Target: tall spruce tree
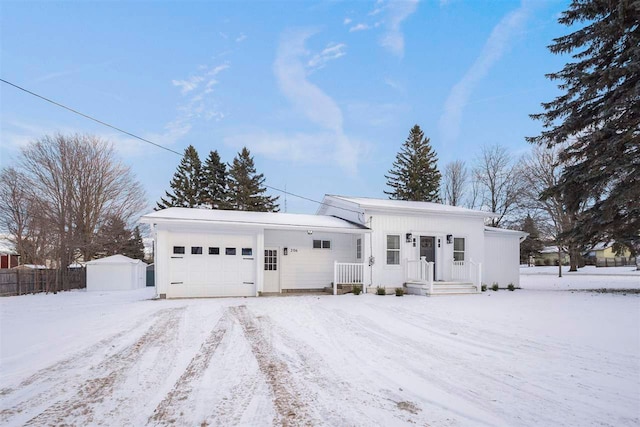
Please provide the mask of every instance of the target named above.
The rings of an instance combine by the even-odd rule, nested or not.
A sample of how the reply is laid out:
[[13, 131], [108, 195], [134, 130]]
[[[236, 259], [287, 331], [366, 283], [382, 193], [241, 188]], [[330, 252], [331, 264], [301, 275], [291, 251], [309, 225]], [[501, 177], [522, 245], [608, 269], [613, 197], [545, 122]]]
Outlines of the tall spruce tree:
[[536, 256], [543, 249], [544, 245], [540, 239], [540, 233], [533, 218], [528, 213], [522, 224], [522, 231], [523, 231], [529, 234], [525, 240], [520, 244], [520, 261], [527, 263], [530, 256]]
[[222, 162], [220, 157], [217, 151], [211, 151], [208, 157], [205, 161], [203, 169], [203, 177], [204, 183], [203, 194], [202, 201], [212, 209], [225, 209], [229, 208], [228, 175], [226, 164]]
[[126, 245], [123, 250], [121, 254], [134, 259], [145, 260], [144, 243], [138, 226], [136, 226], [133, 231], [129, 233], [130, 237], [126, 243]]
[[392, 168], [385, 177], [391, 191], [384, 191], [390, 199], [419, 201], [440, 202], [439, 192], [441, 175], [437, 167], [437, 156], [430, 144], [429, 138], [425, 137], [423, 132], [417, 124], [411, 130], [407, 139], [402, 146], [396, 157]]
[[96, 243], [93, 251], [97, 257], [102, 257], [125, 253], [131, 239], [131, 231], [127, 227], [126, 222], [118, 216], [112, 214], [98, 230], [95, 241]]
[[274, 197], [266, 195], [266, 188], [264, 184], [265, 179], [263, 174], [257, 174], [253, 159], [248, 149], [245, 146], [234, 159], [229, 171], [229, 201], [232, 209], [248, 211], [269, 212], [277, 212], [279, 208], [277, 201], [279, 197]]
[[551, 102], [542, 104], [545, 112], [531, 116], [543, 122], [544, 129], [539, 136], [527, 138], [530, 142], [549, 147], [567, 145], [560, 153], [560, 160], [565, 166], [559, 183], [549, 188], [543, 196], [550, 197], [554, 194], [561, 194], [575, 206], [588, 201], [588, 208], [581, 214], [568, 234], [586, 243], [614, 239], [640, 251], [640, 135], [640, 2], [628, 0], [574, 0], [559, 19], [559, 23], [574, 28], [581, 24], [581, 28], [567, 35], [555, 39], [548, 49], [555, 54], [572, 54], [573, 61], [566, 64], [561, 71], [546, 75], [552, 80], [560, 81], [559, 87], [564, 93]]
[[203, 182], [202, 164], [196, 149], [190, 144], [186, 149], [183, 157], [170, 183], [172, 192], [166, 191], [166, 195], [157, 204], [156, 210], [171, 207], [186, 207], [191, 208], [200, 206], [202, 204]]

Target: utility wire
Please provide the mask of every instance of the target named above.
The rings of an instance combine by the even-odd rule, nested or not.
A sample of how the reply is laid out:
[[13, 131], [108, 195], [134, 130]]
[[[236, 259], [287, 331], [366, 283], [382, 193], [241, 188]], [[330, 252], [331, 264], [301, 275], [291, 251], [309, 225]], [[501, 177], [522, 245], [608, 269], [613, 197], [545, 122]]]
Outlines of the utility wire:
[[176, 154], [182, 156], [182, 154], [169, 148], [153, 142], [129, 132], [105, 122], [90, 116], [45, 97], [35, 93], [15, 84], [1, 78], [0, 81], [36, 97], [62, 108], [98, 123], [142, 141], [153, 145], [157, 147]]
[[[0, 81], [24, 92], [64, 109], [105, 126], [130, 136], [134, 138], [175, 154], [182, 157], [183, 154], [172, 149], [151, 141], [98, 119], [43, 96], [4, 79], [0, 78]], [[298, 195], [281, 189], [264, 184], [267, 188], [308, 201], [322, 205], [330, 206], [339, 209], [360, 214], [363, 212], [357, 210], [335, 206], [303, 196]]]

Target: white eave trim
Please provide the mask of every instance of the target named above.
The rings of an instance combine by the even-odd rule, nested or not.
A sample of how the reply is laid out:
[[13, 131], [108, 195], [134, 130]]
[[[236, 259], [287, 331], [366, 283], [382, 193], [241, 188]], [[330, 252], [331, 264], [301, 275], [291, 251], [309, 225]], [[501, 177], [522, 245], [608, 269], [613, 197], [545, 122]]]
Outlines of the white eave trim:
[[207, 220], [201, 219], [197, 220], [191, 219], [169, 218], [148, 218], [142, 217], [139, 222], [154, 225], [176, 225], [174, 224], [195, 226], [202, 225], [216, 225], [227, 226], [235, 228], [246, 229], [284, 230], [305, 231], [311, 231], [337, 233], [354, 234], [371, 233], [372, 229], [355, 227], [351, 228], [334, 227], [313, 225], [283, 224], [278, 224], [258, 222], [227, 221], [221, 220]]

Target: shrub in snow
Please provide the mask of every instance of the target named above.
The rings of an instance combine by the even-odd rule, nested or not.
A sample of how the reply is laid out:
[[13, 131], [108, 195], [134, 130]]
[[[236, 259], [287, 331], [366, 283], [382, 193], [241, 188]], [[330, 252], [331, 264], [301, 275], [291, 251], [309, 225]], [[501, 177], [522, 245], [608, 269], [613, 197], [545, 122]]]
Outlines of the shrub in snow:
[[362, 290], [361, 286], [354, 285], [353, 287], [353, 291], [354, 295], [358, 295], [360, 294]]
[[498, 291], [499, 287], [497, 283], [498, 282], [494, 282], [492, 286], [492, 290], [494, 291]]
[[386, 291], [384, 287], [382, 286], [377, 286], [377, 289], [376, 294], [379, 295], [386, 295]]
[[486, 292], [487, 290], [487, 285], [483, 283], [481, 286], [481, 290], [482, 292]]
[[404, 292], [404, 289], [400, 287], [399, 287], [395, 289], [395, 292], [396, 296], [403, 296]]
[[508, 290], [510, 291], [514, 291], [515, 289], [515, 285], [514, 287], [513, 283], [510, 283], [508, 286]]

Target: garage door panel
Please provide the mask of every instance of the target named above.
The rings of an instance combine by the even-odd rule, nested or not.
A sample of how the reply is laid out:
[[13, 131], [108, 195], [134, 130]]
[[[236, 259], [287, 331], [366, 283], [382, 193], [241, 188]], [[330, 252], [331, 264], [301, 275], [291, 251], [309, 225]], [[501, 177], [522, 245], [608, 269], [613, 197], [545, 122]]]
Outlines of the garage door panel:
[[[170, 286], [169, 296], [207, 297], [224, 296], [255, 296], [255, 278], [257, 261], [252, 255], [256, 253], [255, 236], [247, 235], [237, 236], [231, 235], [182, 234], [173, 236], [172, 245], [185, 246], [186, 250], [181, 262], [175, 263], [170, 263], [170, 276], [173, 282], [182, 280], [183, 284]], [[202, 247], [201, 254], [192, 254], [191, 247]], [[251, 256], [242, 255], [242, 248], [250, 248]], [[226, 255], [228, 247], [235, 249], [235, 255]], [[210, 252], [210, 247], [215, 249]]]

